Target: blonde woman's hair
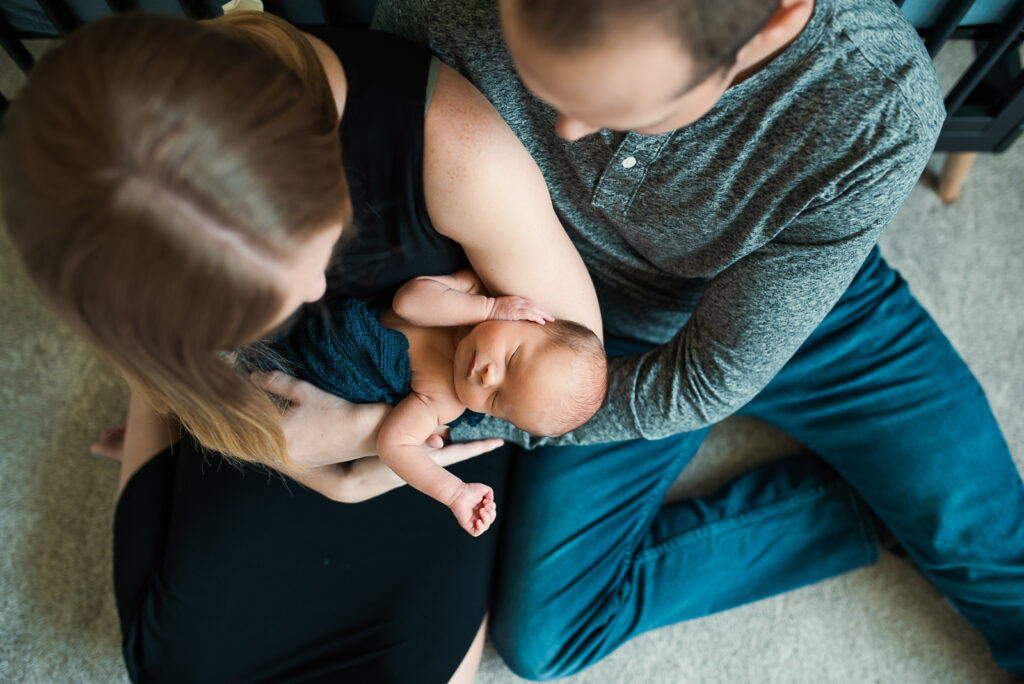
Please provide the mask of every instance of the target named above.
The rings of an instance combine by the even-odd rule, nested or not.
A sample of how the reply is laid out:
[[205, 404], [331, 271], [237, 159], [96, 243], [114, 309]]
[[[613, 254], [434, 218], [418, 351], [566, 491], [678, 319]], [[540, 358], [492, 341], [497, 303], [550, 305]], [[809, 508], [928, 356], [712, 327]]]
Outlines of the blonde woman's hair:
[[0, 151], [0, 186], [5, 224], [27, 270], [47, 300], [162, 413], [173, 413], [205, 447], [233, 457], [291, 468], [277, 410], [269, 398], [231, 365], [231, 351], [263, 335], [285, 303], [276, 265], [295, 255], [318, 232], [347, 221], [351, 211], [337, 131], [338, 115], [325, 73], [310, 44], [297, 29], [268, 14], [245, 12], [207, 22], [146, 13], [116, 15], [87, 24], [39, 61], [6, 115]]

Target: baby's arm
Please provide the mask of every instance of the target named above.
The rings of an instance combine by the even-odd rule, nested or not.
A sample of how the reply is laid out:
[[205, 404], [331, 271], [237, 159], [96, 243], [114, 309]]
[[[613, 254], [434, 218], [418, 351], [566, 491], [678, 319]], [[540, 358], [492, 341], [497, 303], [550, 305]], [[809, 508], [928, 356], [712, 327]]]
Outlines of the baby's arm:
[[398, 403], [386, 419], [380, 429], [377, 445], [379, 456], [397, 475], [417, 489], [448, 506], [464, 529], [473, 536], [483, 534], [497, 516], [491, 487], [478, 483], [466, 483], [433, 461], [425, 448], [424, 443], [439, 423], [437, 413], [423, 397], [414, 392]]
[[555, 318], [526, 299], [516, 296], [492, 297], [487, 295], [479, 278], [468, 268], [449, 275], [417, 277], [405, 283], [398, 291], [393, 300], [393, 310], [402, 318], [416, 325], [432, 327], [466, 325], [473, 325], [489, 320], [529, 320], [542, 324]]

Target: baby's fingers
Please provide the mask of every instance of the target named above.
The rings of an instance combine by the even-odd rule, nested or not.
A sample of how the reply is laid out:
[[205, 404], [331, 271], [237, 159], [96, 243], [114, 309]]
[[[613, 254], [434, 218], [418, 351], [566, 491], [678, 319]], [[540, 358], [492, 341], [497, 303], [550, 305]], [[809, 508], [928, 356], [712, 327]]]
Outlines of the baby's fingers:
[[543, 325], [547, 322], [555, 320], [555, 319], [542, 310], [534, 310], [523, 316], [522, 316], [520, 320], [527, 320], [538, 324]]
[[535, 304], [530, 300], [521, 297], [517, 303], [516, 315], [521, 320], [529, 320], [542, 325], [549, 321], [553, 321], [556, 319], [550, 313]]
[[489, 507], [481, 508], [480, 515], [480, 519], [484, 521], [489, 525], [496, 519], [496, 509], [493, 505]]
[[554, 316], [545, 310], [538, 307], [534, 307], [534, 312], [538, 317], [542, 319], [542, 324], [544, 321], [551, 322], [556, 320]]
[[475, 521], [473, 530], [471, 533], [474, 537], [478, 536], [488, 529], [493, 521], [493, 517], [489, 519], [481, 517]]

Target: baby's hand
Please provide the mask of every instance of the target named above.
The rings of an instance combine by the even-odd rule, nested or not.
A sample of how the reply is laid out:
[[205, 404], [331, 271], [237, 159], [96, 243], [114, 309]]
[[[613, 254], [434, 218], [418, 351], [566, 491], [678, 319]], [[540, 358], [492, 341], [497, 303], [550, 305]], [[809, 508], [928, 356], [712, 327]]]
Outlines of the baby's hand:
[[495, 298], [487, 320], [502, 320], [513, 321], [526, 320], [535, 322], [542, 325], [546, 322], [556, 320], [553, 316], [536, 305], [531, 300], [518, 296], [504, 296]]
[[492, 489], [486, 485], [478, 483], [468, 483], [449, 506], [461, 526], [472, 536], [478, 536], [487, 530], [496, 517], [496, 506]]

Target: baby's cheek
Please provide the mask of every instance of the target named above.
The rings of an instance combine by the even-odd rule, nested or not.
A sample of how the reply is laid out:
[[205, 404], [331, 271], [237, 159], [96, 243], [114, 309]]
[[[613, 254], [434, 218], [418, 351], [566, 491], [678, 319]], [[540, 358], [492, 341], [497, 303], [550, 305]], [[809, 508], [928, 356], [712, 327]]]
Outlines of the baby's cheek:
[[490, 407], [488, 402], [477, 396], [474, 396], [472, 401], [466, 407], [478, 413], [482, 413], [490, 415]]
[[466, 383], [457, 383], [456, 388], [457, 396], [466, 408], [478, 413], [487, 413], [485, 404], [481, 399], [481, 393]]

